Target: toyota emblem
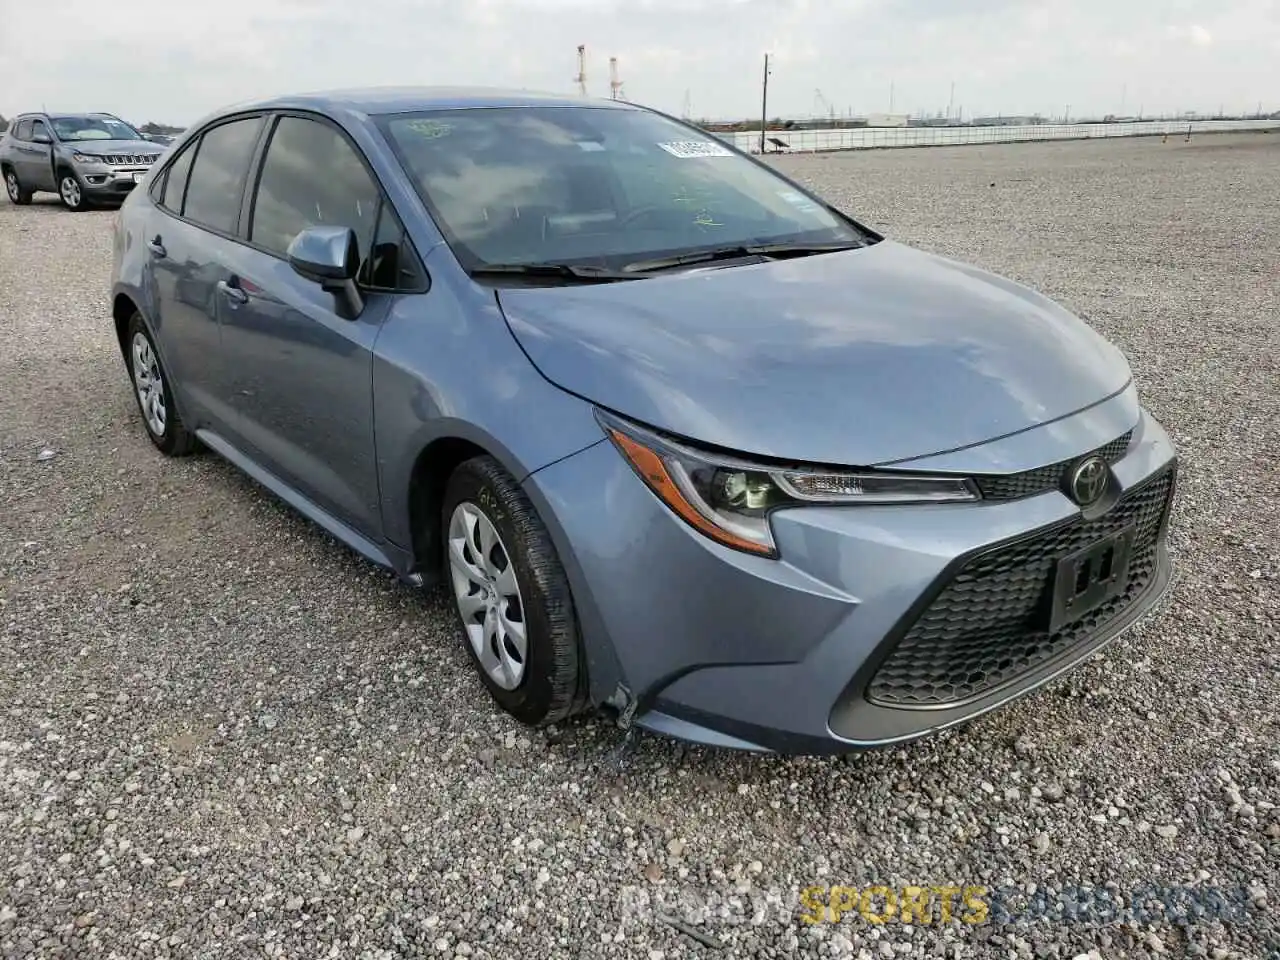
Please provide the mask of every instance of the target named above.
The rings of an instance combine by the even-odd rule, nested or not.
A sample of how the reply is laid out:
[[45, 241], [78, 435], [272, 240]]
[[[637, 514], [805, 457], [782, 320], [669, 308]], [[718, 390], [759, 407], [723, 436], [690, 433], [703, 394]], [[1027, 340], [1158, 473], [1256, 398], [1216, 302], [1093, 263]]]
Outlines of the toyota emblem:
[[1072, 497], [1080, 506], [1088, 506], [1096, 502], [1106, 490], [1108, 479], [1108, 468], [1104, 460], [1097, 456], [1090, 456], [1079, 463], [1070, 475], [1069, 490]]

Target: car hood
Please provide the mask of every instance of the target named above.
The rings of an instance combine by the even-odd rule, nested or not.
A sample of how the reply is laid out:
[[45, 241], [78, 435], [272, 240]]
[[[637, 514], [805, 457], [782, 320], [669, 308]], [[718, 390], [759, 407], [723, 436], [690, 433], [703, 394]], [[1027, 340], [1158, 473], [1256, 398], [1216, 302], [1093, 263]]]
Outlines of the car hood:
[[93, 156], [123, 154], [128, 155], [153, 155], [158, 156], [162, 151], [159, 145], [151, 141], [126, 139], [118, 140], [100, 140], [96, 139], [83, 141], [65, 141], [64, 145], [77, 152]]
[[615, 412], [692, 440], [788, 461], [871, 466], [948, 451], [1005, 436], [1076, 412], [1124, 389], [1132, 377], [1125, 357], [1081, 320], [1034, 291], [981, 270], [886, 240], [858, 250], [600, 285], [501, 289], [498, 298], [515, 336], [537, 368], [553, 383]]

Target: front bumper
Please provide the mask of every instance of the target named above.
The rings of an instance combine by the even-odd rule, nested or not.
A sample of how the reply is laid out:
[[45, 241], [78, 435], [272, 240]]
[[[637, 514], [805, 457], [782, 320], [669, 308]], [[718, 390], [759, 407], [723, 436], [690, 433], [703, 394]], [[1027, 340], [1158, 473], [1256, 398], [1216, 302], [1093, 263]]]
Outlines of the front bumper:
[[[1165, 542], [1177, 464], [1171, 441], [1157, 423], [1143, 411], [1126, 452], [1112, 464], [1114, 497], [1086, 512], [1057, 490], [1019, 499], [962, 504], [867, 507], [809, 507], [776, 512], [772, 524], [782, 559], [772, 561], [723, 548], [689, 528], [658, 502], [607, 441], [534, 474], [525, 484], [551, 528], [571, 580], [587, 658], [593, 701], [616, 702], [619, 687], [633, 704], [635, 724], [689, 740], [744, 749], [831, 753], [903, 742], [967, 720], [1032, 691], [1083, 660], [1156, 606], [1172, 578]], [[1128, 595], [1050, 637], [1039, 618], [1057, 559], [1126, 525], [1136, 529]], [[1117, 426], [1126, 402], [1118, 400], [1081, 415], [1079, 431], [1058, 424], [1058, 437]], [[1002, 458], [978, 447], [974, 463]], [[1107, 442], [1134, 422], [1130, 420], [1097, 440]], [[1026, 434], [1009, 443], [1025, 448]]]
[[85, 196], [94, 200], [113, 200], [122, 201], [145, 177], [149, 168], [145, 166], [129, 166], [116, 168], [91, 167], [77, 170]]

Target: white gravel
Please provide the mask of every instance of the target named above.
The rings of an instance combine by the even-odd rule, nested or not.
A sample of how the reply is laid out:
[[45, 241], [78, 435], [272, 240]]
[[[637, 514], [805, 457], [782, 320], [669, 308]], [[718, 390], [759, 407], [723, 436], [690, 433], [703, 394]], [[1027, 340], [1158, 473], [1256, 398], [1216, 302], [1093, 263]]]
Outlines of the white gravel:
[[[539, 957], [850, 956], [879, 957], [1276, 956], [1280, 951], [1280, 599], [1280, 134], [1170, 140], [958, 148], [782, 158], [778, 164], [895, 238], [978, 263], [1034, 285], [1082, 313], [1128, 352], [1145, 400], [1182, 449], [1181, 498], [1173, 535], [1181, 579], [1163, 613], [1071, 677], [1000, 713], [924, 743], [846, 760], [781, 759], [689, 750], [590, 718], [549, 733], [525, 731], [499, 714], [479, 689], [439, 597], [422, 598], [350, 555], [214, 457], [166, 461], [146, 443], [114, 342], [106, 296], [111, 212], [67, 213], [49, 200], [0, 215], [0, 957]], [[874, 924], [851, 914], [839, 926], [798, 922], [802, 887], [867, 884], [999, 887], [1005, 900], [986, 923]], [[1182, 901], [1221, 889], [1235, 916], [1162, 919], [1150, 891], [1181, 888]], [[1071, 920], [1067, 906], [1107, 895], [1120, 906]]]

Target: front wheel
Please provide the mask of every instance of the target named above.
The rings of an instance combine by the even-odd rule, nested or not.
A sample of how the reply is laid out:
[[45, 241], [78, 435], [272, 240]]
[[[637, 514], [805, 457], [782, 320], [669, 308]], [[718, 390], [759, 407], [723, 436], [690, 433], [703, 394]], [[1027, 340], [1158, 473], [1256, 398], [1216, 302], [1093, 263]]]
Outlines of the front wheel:
[[448, 482], [442, 510], [444, 561], [468, 651], [485, 687], [502, 708], [523, 723], [538, 726], [555, 722], [581, 711], [586, 705], [586, 666], [580, 654], [575, 611], [567, 578], [544, 524], [520, 486], [491, 456], [480, 456], [460, 464]]
[[60, 174], [59, 181], [59, 194], [64, 206], [73, 211], [81, 211], [87, 208], [87, 204], [81, 184], [74, 174], [65, 171]]

